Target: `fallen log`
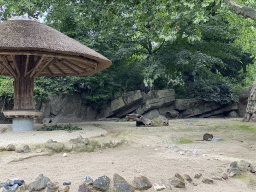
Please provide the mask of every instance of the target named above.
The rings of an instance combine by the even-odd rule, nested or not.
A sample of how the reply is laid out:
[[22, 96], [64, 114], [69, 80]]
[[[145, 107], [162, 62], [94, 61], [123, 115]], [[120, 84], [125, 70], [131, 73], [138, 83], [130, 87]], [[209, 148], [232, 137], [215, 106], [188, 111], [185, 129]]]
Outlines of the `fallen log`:
[[130, 119], [132, 119], [136, 121], [136, 126], [153, 126], [153, 121], [149, 119], [142, 116], [143, 115], [135, 114], [127, 114], [127, 118]]

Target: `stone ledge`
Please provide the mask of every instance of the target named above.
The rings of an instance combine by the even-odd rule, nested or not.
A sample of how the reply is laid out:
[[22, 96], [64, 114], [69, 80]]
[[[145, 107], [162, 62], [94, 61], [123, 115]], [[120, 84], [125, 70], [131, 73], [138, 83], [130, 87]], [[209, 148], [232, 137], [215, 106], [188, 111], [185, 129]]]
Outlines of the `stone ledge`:
[[39, 111], [25, 110], [11, 110], [7, 111], [3, 111], [5, 117], [8, 118], [38, 118], [42, 116], [43, 114], [44, 113]]

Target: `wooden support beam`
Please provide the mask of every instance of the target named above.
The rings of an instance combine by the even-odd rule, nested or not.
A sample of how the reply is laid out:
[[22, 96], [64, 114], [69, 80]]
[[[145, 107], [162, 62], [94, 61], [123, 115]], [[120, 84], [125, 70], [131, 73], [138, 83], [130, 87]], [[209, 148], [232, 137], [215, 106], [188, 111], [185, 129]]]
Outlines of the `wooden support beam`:
[[34, 74], [38, 68], [41, 64], [43, 60], [45, 57], [45, 55], [43, 55], [36, 64], [34, 68], [30, 71], [33, 71], [30, 73], [29, 71], [30, 75], [28, 76], [33, 77]]
[[60, 68], [60, 67], [55, 64], [51, 64], [55, 67], [59, 70], [59, 71], [65, 75], [67, 74]]
[[11, 55], [13, 62], [14, 66], [16, 69], [18, 77], [20, 77], [20, 69], [18, 67], [15, 57], [15, 55]]
[[4, 51], [5, 50], [1, 50], [0, 53], [0, 55], [7, 55], [5, 54], [12, 55], [33, 55], [38, 56], [47, 55], [47, 57], [54, 57], [59, 59], [66, 58], [64, 59], [69, 59], [82, 62], [84, 65], [84, 63], [94, 68], [95, 71], [97, 67], [98, 66], [98, 62], [92, 59], [86, 58], [85, 56], [81, 55], [73, 54], [75, 55], [66, 55], [59, 53], [54, 53], [42, 51], [31, 51], [33, 50], [27, 51], [20, 51], [20, 52], [8, 50]]
[[10, 66], [7, 60], [4, 56], [0, 56], [0, 60], [2, 61], [2, 65], [0, 62], [0, 65], [4, 68], [6, 68], [4, 69], [10, 73], [10, 75], [12, 75], [15, 79], [17, 75], [16, 75], [14, 70], [12, 69], [11, 64]]
[[49, 67], [50, 66], [46, 67], [46, 69], [50, 74], [52, 77], [54, 75], [50, 69]]
[[27, 55], [26, 59], [25, 68], [24, 76], [26, 76], [28, 72], [28, 67], [30, 55]]
[[[77, 61], [75, 62], [82, 66], [85, 66], [87, 68], [91, 68], [89, 69], [95, 70], [95, 68], [93, 66], [89, 65], [88, 66], [85, 62]], [[70, 59], [68, 59], [69, 62], [74, 63], [74, 61], [70, 61]]]
[[74, 63], [71, 62], [65, 59], [61, 60], [68, 65], [71, 66], [69, 65], [74, 66], [80, 70], [85, 73], [86, 71], [87, 73], [86, 69], [79, 66]]
[[51, 62], [54, 62], [54, 58], [52, 57], [53, 58], [49, 58], [49, 60], [37, 71], [38, 72], [34, 74], [34, 78], [38, 76], [39, 74], [40, 73], [47, 67], [49, 66]]
[[79, 75], [79, 73], [75, 70], [69, 66], [65, 63], [59, 60], [57, 60], [57, 63], [62, 65], [69, 69], [70, 70], [77, 75]]

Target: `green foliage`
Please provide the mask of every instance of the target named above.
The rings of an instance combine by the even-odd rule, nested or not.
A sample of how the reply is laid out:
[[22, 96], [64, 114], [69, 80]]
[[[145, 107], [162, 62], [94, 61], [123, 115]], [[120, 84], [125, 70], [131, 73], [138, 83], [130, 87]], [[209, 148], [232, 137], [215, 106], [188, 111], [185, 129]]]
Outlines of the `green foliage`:
[[64, 125], [59, 125], [47, 126], [44, 124], [42, 128], [37, 131], [48, 131], [61, 130], [65, 130], [69, 132], [71, 132], [75, 130], [82, 130], [82, 128], [80, 128], [77, 126], [73, 126], [70, 124], [66, 125], [62, 126]]
[[234, 102], [238, 102], [238, 96], [236, 91], [232, 85], [227, 80], [223, 79], [212, 80], [206, 79], [199, 79], [192, 83], [189, 83], [186, 90], [187, 95], [191, 98], [195, 98], [200, 99], [207, 102], [214, 102], [222, 104], [226, 104]]
[[13, 84], [13, 78], [12, 78], [8, 76], [2, 76], [1, 74], [0, 79], [0, 97], [3, 102], [4, 102], [3, 109], [12, 109], [13, 103], [13, 95], [14, 91]]
[[83, 92], [86, 94], [84, 94], [82, 102], [87, 105], [89, 105], [96, 108], [100, 108], [104, 104], [112, 99], [114, 95], [114, 93], [118, 91], [120, 86], [115, 82], [114, 77], [113, 75], [109, 74], [108, 70], [105, 70], [98, 73], [81, 78], [76, 84], [84, 82], [86, 82], [87, 86], [87, 89]]
[[[18, 2], [14, 0], [0, 0], [0, 17], [3, 21], [13, 15], [27, 14], [37, 18], [48, 12], [44, 21], [48, 25], [64, 33], [104, 55], [113, 62], [112, 66], [108, 69], [96, 74], [84, 77], [39, 77], [35, 79], [35, 99], [39, 102], [46, 102], [49, 94], [71, 94], [78, 93], [83, 95], [83, 103], [98, 108], [106, 103], [117, 94], [138, 89], [142, 89], [143, 85], [152, 89], [174, 88], [177, 98], [186, 98], [185, 88], [196, 80], [228, 77], [237, 87], [250, 86], [254, 79], [255, 69], [252, 65], [252, 56], [256, 55], [255, 41], [252, 37], [256, 36], [256, 31], [251, 27], [256, 26], [252, 19], [245, 19], [239, 16], [222, 1], [216, 0], [201, 1], [195, 0], [168, 1], [164, 0], [143, 0], [135, 1], [113, 0], [82, 1], [66, 0], [25, 0]], [[208, 94], [214, 94], [208, 98], [213, 101], [221, 101], [216, 95], [217, 86], [221, 90], [219, 94], [230, 88], [208, 83]], [[255, 2], [249, 0], [243, 1], [237, 0], [247, 6], [256, 6]], [[13, 93], [9, 90], [4, 91], [0, 91], [0, 97], [7, 94], [10, 99]], [[224, 103], [236, 100], [224, 95]], [[207, 100], [203, 95], [205, 91], [194, 93], [196, 97], [200, 95]], [[83, 89], [78, 86], [82, 83], [86, 83], [87, 88]], [[13, 86], [5, 84], [4, 89], [9, 89]]]

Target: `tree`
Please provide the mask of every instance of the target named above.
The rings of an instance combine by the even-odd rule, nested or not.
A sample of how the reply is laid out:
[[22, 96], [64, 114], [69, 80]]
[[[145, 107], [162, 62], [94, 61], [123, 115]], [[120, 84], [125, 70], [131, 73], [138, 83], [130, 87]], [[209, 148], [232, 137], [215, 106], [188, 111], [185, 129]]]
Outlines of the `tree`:
[[[248, 102], [246, 110], [246, 113], [243, 119], [243, 121], [252, 121], [256, 122], [256, 75], [255, 78], [250, 94], [250, 97], [248, 98]], [[250, 18], [254, 20], [256, 16], [256, 9], [251, 7], [244, 6], [234, 1], [228, 0], [224, 0], [224, 2], [234, 10], [235, 10], [236, 14], [240, 14], [244, 16], [246, 18]], [[255, 3], [254, 1], [254, 5], [255, 7]]]

